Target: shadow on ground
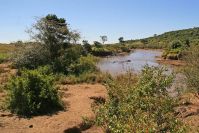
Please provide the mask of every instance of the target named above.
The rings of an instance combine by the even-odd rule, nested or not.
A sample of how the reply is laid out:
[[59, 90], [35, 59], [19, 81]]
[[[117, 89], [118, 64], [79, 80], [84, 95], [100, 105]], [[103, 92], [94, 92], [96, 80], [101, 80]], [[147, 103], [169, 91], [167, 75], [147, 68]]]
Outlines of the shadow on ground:
[[69, 128], [65, 130], [64, 129], [64, 133], [81, 133], [81, 129], [75, 126], [76, 127]]

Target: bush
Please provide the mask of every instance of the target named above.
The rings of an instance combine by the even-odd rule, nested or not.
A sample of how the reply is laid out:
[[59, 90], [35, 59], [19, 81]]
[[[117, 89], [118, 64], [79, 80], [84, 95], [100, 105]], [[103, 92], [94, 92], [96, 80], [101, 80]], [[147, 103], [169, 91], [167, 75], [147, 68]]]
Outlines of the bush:
[[175, 118], [174, 114], [175, 100], [168, 96], [167, 87], [169, 87], [172, 80], [172, 76], [167, 76], [162, 73], [164, 73], [163, 69], [145, 67], [142, 72], [140, 77], [136, 77], [135, 75], [129, 74], [117, 78], [112, 80], [112, 79], [107, 82], [108, 92], [109, 97], [105, 104], [100, 107], [96, 111], [96, 123], [99, 125], [104, 126], [107, 131], [116, 133], [131, 132], [179, 132], [184, 132], [184, 129], [180, 122]]
[[30, 69], [34, 69], [38, 67], [39, 66], [47, 64], [50, 62], [49, 59], [50, 56], [48, 51], [43, 47], [37, 44], [32, 44], [28, 45], [24, 47], [23, 47], [18, 51], [13, 59], [14, 66], [16, 66], [18, 68], [22, 68], [24, 67]]
[[167, 49], [163, 52], [162, 57], [164, 57], [166, 59], [176, 60], [181, 59], [183, 51], [182, 48], [178, 48], [174, 49]]
[[9, 90], [8, 104], [8, 108], [13, 112], [20, 115], [24, 115], [26, 116], [42, 114], [49, 113], [58, 109], [62, 109], [62, 105], [60, 99], [58, 95], [58, 92], [53, 83], [54, 79], [53, 75], [51, 73], [50, 75], [51, 71], [48, 67], [42, 67], [36, 70], [23, 70], [19, 72], [20, 76], [13, 77], [8, 83], [7, 85], [7, 89]]
[[127, 53], [131, 51], [127, 46], [121, 46], [122, 53], [123, 52], [127, 52]]
[[175, 49], [180, 48], [182, 47], [182, 43], [179, 41], [173, 41], [170, 45], [171, 49]]
[[94, 46], [97, 48], [102, 48], [103, 46], [100, 42], [96, 41], [94, 41]]
[[100, 48], [94, 47], [92, 50], [92, 54], [95, 56], [106, 56], [113, 55], [113, 52], [105, 48]]
[[87, 72], [92, 72], [97, 71], [96, 63], [97, 59], [95, 57], [88, 55], [90, 56], [84, 56], [80, 57], [77, 63], [73, 63], [70, 67], [71, 71], [72, 74], [76, 74], [77, 75]]
[[56, 72], [62, 72], [66, 74], [67, 74], [71, 71], [70, 67], [72, 64], [76, 64], [83, 53], [83, 48], [79, 45], [73, 45], [75, 46], [71, 46], [71, 47], [64, 50], [63, 51], [63, 52], [59, 58], [54, 61], [56, 62], [53, 62], [53, 70]]
[[184, 61], [185, 60], [187, 65], [186, 66], [184, 70], [184, 73], [187, 78], [187, 81], [189, 88], [196, 90], [197, 93], [199, 93], [199, 51], [198, 53], [199, 49], [199, 46], [198, 45], [196, 46], [191, 47], [187, 52], [186, 50], [186, 56], [184, 57]]

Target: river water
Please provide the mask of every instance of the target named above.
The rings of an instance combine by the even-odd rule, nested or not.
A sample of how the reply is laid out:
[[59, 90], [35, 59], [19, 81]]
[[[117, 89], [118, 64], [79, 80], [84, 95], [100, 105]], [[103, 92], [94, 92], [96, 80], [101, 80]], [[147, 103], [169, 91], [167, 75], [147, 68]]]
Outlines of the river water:
[[[128, 71], [133, 71], [131, 72], [137, 73], [141, 71], [145, 65], [152, 66], [164, 66], [160, 64], [156, 61], [156, 57], [159, 56], [161, 56], [162, 52], [161, 50], [134, 50], [133, 52], [127, 55], [121, 56], [115, 56], [104, 58], [98, 63], [98, 65], [99, 69], [103, 72], [107, 72], [111, 74], [111, 75], [115, 75], [122, 74]], [[165, 66], [168, 68], [169, 68], [169, 66]]]

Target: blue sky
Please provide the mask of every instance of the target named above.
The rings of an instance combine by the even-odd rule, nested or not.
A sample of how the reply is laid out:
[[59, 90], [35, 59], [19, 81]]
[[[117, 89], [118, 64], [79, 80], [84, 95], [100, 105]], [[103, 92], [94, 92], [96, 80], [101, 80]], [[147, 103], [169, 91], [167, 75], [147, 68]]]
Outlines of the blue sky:
[[28, 34], [24, 31], [28, 28], [35, 22], [35, 17], [40, 17], [44, 16], [48, 14], [55, 14], [59, 17], [62, 17], [66, 19], [72, 29], [75, 29], [81, 32], [82, 39], [88, 40], [91, 42], [95, 40], [99, 41], [99, 35], [107, 35], [109, 42], [117, 42], [119, 37], [122, 36], [126, 39], [131, 39], [142, 38], [150, 36], [154, 34], [159, 34], [163, 33], [167, 31], [188, 28], [195, 27], [199, 27], [199, 0], [0, 0], [0, 42], [10, 42], [20, 40], [28, 40], [29, 38]]

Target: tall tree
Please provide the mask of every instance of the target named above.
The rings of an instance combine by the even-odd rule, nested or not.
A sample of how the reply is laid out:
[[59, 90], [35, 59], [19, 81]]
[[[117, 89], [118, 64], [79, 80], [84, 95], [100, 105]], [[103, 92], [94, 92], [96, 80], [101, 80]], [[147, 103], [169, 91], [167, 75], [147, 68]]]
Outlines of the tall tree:
[[108, 37], [104, 35], [99, 37], [101, 38], [103, 45], [108, 39]]
[[80, 37], [78, 33], [70, 30], [66, 21], [64, 18], [59, 18], [55, 15], [53, 14], [49, 14], [45, 17], [41, 18], [37, 20], [36, 24], [33, 25], [32, 29], [29, 30], [29, 32], [34, 40], [44, 47], [45, 49], [49, 51], [49, 55], [51, 60], [52, 60], [56, 59], [59, 55], [59, 52], [62, 47], [62, 45], [68, 43], [68, 44], [72, 41], [76, 42]]
[[123, 43], [124, 42], [124, 38], [123, 37], [119, 37], [118, 41], [119, 39], [119, 43]]

